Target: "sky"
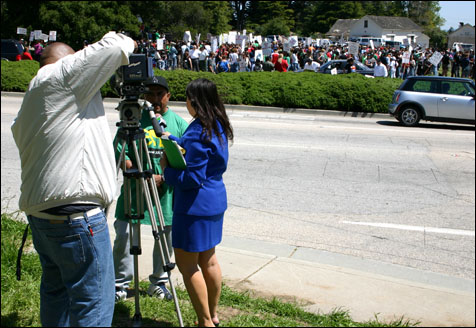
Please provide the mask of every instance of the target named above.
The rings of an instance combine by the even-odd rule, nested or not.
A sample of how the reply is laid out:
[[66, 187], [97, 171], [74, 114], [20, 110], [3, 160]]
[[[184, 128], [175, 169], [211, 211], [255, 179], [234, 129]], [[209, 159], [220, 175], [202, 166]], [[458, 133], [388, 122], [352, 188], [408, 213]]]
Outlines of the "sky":
[[439, 1], [440, 6], [441, 8], [439, 12], [440, 17], [444, 18], [446, 21], [441, 28], [442, 30], [447, 31], [451, 26], [455, 31], [459, 26], [459, 22], [462, 22], [470, 24], [473, 26], [475, 25], [475, 1]]

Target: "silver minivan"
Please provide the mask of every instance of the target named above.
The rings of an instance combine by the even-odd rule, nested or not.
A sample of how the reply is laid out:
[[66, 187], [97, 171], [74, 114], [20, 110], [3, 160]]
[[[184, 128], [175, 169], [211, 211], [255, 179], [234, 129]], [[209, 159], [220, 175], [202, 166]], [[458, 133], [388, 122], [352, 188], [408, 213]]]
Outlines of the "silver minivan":
[[475, 83], [472, 79], [430, 76], [414, 76], [406, 79], [394, 93], [392, 101], [388, 108], [389, 113], [397, 119], [400, 123], [406, 126], [416, 126], [420, 120], [447, 122], [470, 124], [475, 124]]

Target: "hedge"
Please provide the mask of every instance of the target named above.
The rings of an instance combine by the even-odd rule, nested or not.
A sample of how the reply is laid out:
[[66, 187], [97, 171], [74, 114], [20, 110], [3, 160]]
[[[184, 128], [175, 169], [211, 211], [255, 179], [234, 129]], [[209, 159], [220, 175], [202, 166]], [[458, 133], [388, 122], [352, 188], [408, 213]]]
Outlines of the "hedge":
[[[188, 83], [193, 80], [202, 77], [206, 78], [216, 83], [221, 96], [225, 104], [238, 104], [292, 108], [323, 109], [362, 112], [387, 113], [387, 109], [395, 90], [401, 83], [401, 79], [379, 78], [368, 78], [359, 74], [332, 75], [309, 72], [294, 73], [268, 72], [252, 72], [215, 74], [204, 72], [195, 72], [186, 70], [162, 71], [156, 69], [154, 74], [164, 76], [167, 80], [170, 88], [172, 101], [186, 101], [185, 89]], [[15, 62], [1, 61], [1, 90], [26, 92], [28, 84], [40, 67], [37, 61], [23, 61]], [[101, 90], [103, 97], [118, 97], [107, 81]]]

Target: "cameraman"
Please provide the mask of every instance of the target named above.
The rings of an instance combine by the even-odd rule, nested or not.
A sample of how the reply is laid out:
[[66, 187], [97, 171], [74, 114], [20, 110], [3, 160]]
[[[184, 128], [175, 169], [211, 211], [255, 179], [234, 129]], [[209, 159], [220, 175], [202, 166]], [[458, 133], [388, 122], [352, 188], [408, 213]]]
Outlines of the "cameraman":
[[105, 210], [113, 201], [116, 188], [114, 154], [110, 132], [99, 90], [119, 66], [127, 64], [136, 45], [132, 38], [110, 31], [99, 41], [77, 52], [64, 43], [56, 42], [45, 48], [40, 59], [40, 69], [30, 83], [19, 112], [12, 125], [13, 136], [20, 153], [22, 175], [21, 195], [19, 202], [20, 209], [26, 213], [32, 232], [33, 242], [43, 269], [40, 290], [40, 318], [43, 326], [111, 326], [114, 309], [114, 273], [112, 252]]
[[[116, 234], [113, 248], [116, 294], [116, 302], [127, 298], [127, 289], [133, 278], [133, 256], [130, 252], [129, 222], [124, 213], [124, 189], [122, 186], [120, 195], [117, 201], [114, 226]], [[172, 256], [171, 229], [173, 214], [172, 210], [173, 202], [173, 187], [163, 183], [162, 171], [160, 167], [160, 159], [163, 152], [163, 146], [160, 138], [154, 132], [149, 112], [143, 110], [140, 123], [145, 132], [155, 181], [159, 192], [161, 206], [164, 219], [165, 233], [170, 257]], [[168, 108], [168, 103], [171, 95], [166, 79], [160, 76], [155, 76], [144, 82], [149, 89], [144, 98], [153, 105], [156, 116], [164, 119], [167, 125], [165, 131], [181, 137], [184, 133], [188, 126], [185, 120]], [[149, 276], [150, 284], [148, 290], [148, 295], [162, 299], [170, 300], [174, 298], [165, 285], [168, 280], [167, 272], [164, 272], [160, 248], [157, 243], [154, 243], [153, 256], [153, 271]], [[133, 149], [129, 149], [125, 144], [126, 169], [136, 167]], [[131, 180], [131, 213], [136, 215], [136, 181]], [[144, 201], [144, 218], [141, 223], [150, 225], [150, 215]], [[119, 142], [116, 151], [116, 160], [121, 153], [122, 146]], [[144, 170], [150, 169], [146, 161], [142, 164]], [[155, 218], [159, 217], [155, 208]], [[141, 145], [137, 142], [138, 150]]]

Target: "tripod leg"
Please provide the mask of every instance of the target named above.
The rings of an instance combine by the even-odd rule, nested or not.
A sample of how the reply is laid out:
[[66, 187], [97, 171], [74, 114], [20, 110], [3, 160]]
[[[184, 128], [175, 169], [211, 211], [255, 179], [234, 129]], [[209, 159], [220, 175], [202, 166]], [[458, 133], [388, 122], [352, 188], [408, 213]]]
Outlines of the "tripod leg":
[[[164, 248], [167, 249], [167, 243], [164, 234], [164, 225], [163, 216], [156, 186], [154, 179], [148, 179], [149, 186], [148, 187], [144, 177], [140, 177], [143, 192], [150, 217], [151, 225], [155, 241], [159, 246], [161, 255], [164, 265], [164, 269], [167, 273], [169, 278], [169, 283], [171, 287], [177, 314], [180, 326], [183, 327], [183, 323], [177, 297], [175, 291], [171, 277], [170, 272], [174, 267], [175, 265], [170, 262], [168, 251], [164, 255]], [[141, 147], [141, 155], [144, 150], [149, 166], [152, 167], [148, 150], [146, 140], [142, 138]], [[142, 156], [139, 156], [139, 152], [135, 143], [132, 144], [136, 158], [141, 158], [137, 161], [137, 165], [140, 172], [143, 172], [142, 163]], [[161, 226], [160, 235], [157, 228], [157, 223], [151, 195], [150, 191], [151, 189], [154, 196], [154, 201], [159, 217], [159, 222]]]

